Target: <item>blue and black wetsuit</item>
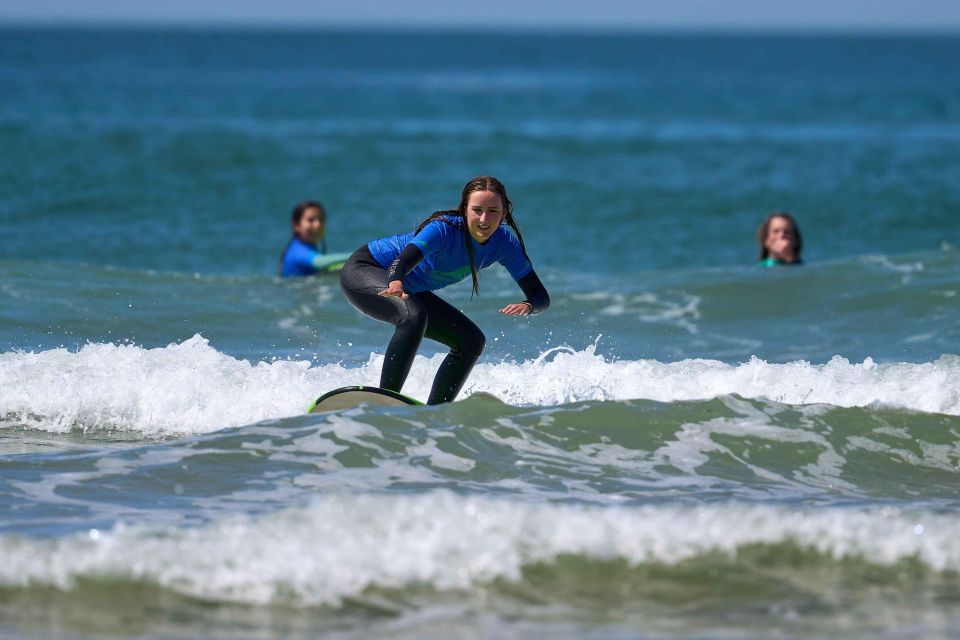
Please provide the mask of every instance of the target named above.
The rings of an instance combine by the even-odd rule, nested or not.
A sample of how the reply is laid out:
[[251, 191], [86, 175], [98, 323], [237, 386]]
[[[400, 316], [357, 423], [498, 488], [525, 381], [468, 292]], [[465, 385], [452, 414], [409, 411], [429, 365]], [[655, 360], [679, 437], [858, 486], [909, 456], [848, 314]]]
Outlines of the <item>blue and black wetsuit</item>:
[[[395, 325], [396, 329], [386, 351], [380, 386], [395, 391], [401, 390], [423, 337], [442, 343], [451, 349], [438, 370], [427, 403], [436, 404], [454, 400], [485, 346], [485, 338], [481, 330], [466, 316], [432, 292], [471, 276], [470, 260], [466, 242], [472, 242], [475, 267], [479, 270], [498, 262], [507, 268], [522, 290], [535, 315], [549, 307], [549, 296], [514, 234], [502, 225], [482, 244], [475, 241], [462, 228], [461, 218], [452, 215], [430, 222], [418, 233], [401, 234], [373, 241], [354, 252], [341, 271], [341, 288], [350, 303], [367, 316]], [[387, 289], [391, 280], [402, 280], [408, 299], [378, 296], [379, 292]]]

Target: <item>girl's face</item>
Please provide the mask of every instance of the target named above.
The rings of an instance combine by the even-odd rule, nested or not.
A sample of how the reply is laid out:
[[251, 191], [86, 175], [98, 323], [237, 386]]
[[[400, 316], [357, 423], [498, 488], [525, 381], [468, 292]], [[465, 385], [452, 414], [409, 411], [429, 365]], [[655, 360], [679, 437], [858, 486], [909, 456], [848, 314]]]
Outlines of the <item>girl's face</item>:
[[775, 259], [789, 262], [794, 260], [796, 256], [796, 232], [791, 222], [785, 218], [779, 217], [774, 217], [770, 222], [768, 226], [766, 238], [764, 244], [771, 257]]
[[505, 215], [501, 198], [495, 191], [477, 191], [470, 194], [466, 210], [466, 218], [469, 234], [477, 243], [483, 243], [490, 239], [501, 223]]
[[311, 244], [316, 244], [323, 236], [325, 226], [321, 219], [321, 215], [319, 209], [312, 207], [305, 210], [298, 223], [293, 224], [293, 232], [295, 236], [304, 242]]

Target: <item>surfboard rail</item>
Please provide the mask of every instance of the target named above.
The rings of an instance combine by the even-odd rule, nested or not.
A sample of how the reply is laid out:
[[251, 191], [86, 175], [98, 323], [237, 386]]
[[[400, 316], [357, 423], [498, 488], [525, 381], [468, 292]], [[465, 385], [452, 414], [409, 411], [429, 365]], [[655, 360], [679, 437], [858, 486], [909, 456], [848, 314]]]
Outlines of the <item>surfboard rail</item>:
[[413, 398], [391, 390], [373, 386], [356, 385], [338, 388], [321, 395], [310, 406], [307, 413], [309, 414], [340, 410], [354, 407], [363, 404], [378, 406], [399, 406], [422, 405], [423, 403]]

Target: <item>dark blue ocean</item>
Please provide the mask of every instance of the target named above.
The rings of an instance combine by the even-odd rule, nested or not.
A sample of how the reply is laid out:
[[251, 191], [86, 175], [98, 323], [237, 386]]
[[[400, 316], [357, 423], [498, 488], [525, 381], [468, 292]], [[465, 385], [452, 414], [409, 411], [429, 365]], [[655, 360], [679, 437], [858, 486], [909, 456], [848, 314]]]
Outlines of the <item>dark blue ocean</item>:
[[[481, 32], [6, 29], [0, 38], [0, 637], [609, 638], [954, 637], [960, 620], [960, 36], [621, 34]], [[325, 203], [330, 251], [349, 252], [372, 239], [409, 230], [435, 210], [456, 207], [462, 185], [479, 173], [498, 176], [508, 188], [530, 257], [553, 298], [547, 313], [527, 319], [501, 317], [496, 310], [523, 297], [504, 269], [486, 269], [473, 299], [467, 282], [441, 292], [486, 332], [487, 349], [457, 402], [446, 406], [355, 409], [307, 417], [309, 402], [334, 386], [376, 383], [391, 328], [363, 317], [344, 301], [335, 275], [282, 281], [276, 273], [294, 203], [310, 197]], [[790, 211], [804, 234], [803, 267], [758, 268], [755, 229], [770, 210]], [[403, 392], [425, 399], [443, 352], [426, 341]]]

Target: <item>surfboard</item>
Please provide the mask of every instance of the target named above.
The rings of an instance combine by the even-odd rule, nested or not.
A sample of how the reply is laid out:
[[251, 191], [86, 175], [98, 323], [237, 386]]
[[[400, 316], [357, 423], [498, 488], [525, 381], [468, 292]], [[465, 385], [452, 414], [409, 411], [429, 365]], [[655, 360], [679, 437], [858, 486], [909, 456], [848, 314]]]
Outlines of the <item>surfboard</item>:
[[322, 395], [308, 409], [309, 414], [341, 410], [364, 404], [376, 406], [399, 406], [422, 405], [422, 402], [394, 391], [372, 386], [348, 386], [332, 390]]
[[328, 273], [338, 273], [349, 258], [351, 253], [331, 253], [320, 256], [315, 260], [314, 265], [316, 272], [321, 274]]

